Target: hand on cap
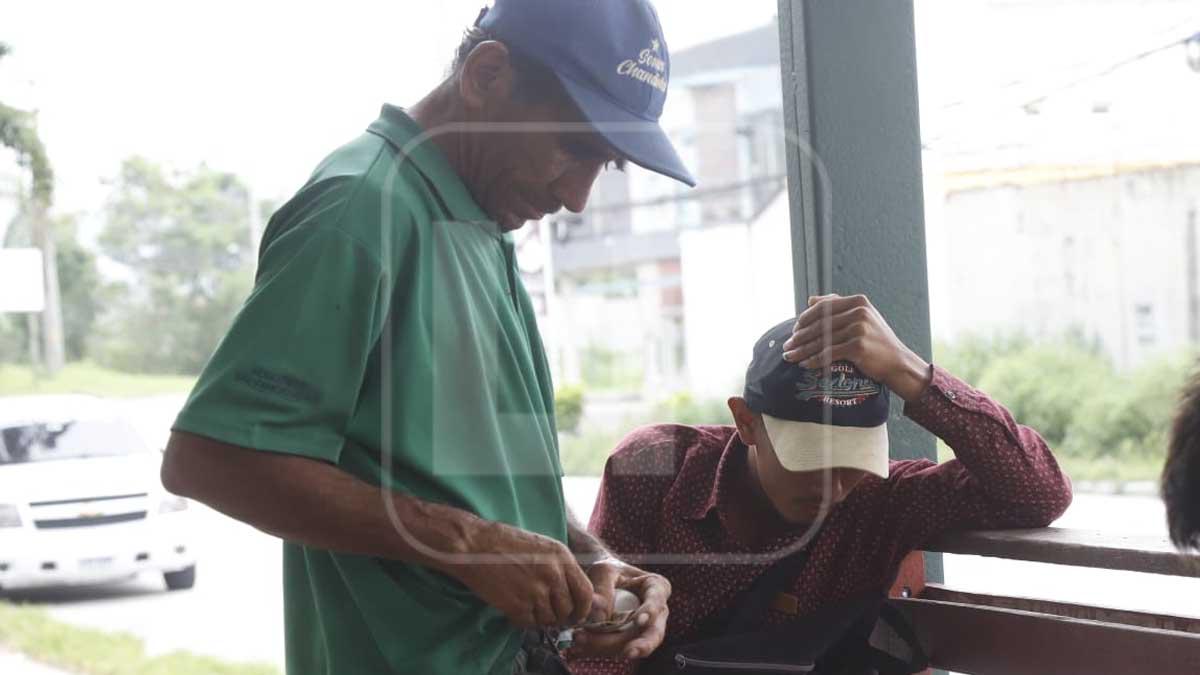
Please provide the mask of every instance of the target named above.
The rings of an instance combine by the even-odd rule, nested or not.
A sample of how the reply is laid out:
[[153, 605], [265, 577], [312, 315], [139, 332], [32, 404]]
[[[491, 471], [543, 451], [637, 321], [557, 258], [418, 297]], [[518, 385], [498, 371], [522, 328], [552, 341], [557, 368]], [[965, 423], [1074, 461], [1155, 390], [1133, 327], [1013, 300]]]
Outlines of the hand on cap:
[[833, 362], [845, 360], [854, 364], [864, 375], [882, 383], [907, 401], [916, 399], [924, 390], [930, 378], [930, 366], [902, 342], [865, 295], [845, 296], [832, 294], [810, 297], [808, 308], [797, 318], [792, 335], [784, 345], [784, 359], [807, 368], [819, 369], [829, 367]]

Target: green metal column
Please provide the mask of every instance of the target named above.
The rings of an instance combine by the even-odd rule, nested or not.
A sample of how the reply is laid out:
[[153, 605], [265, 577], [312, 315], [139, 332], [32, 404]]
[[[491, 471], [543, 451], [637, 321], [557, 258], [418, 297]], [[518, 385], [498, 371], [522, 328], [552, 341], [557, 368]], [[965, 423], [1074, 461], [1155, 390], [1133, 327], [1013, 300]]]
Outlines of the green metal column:
[[[793, 242], [793, 262], [798, 310], [812, 293], [867, 294], [899, 336], [910, 347], [929, 360], [931, 352], [913, 8], [911, 0], [779, 0], [781, 58]], [[889, 430], [894, 458], [936, 458], [935, 438], [902, 416], [902, 401], [894, 398]], [[927, 576], [932, 582], [942, 580], [941, 555], [926, 554]]]

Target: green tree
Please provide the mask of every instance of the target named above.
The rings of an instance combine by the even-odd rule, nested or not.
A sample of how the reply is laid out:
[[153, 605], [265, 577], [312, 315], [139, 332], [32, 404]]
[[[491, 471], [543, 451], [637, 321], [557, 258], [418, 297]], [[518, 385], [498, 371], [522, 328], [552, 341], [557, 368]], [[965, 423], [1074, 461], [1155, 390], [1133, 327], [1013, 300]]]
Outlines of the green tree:
[[252, 279], [253, 243], [250, 239], [250, 201], [248, 188], [233, 174], [213, 170], [203, 165], [189, 172], [170, 174], [146, 159], [133, 157], [123, 163], [106, 207], [106, 223], [99, 240], [104, 253], [129, 268], [133, 279], [116, 287], [116, 309], [104, 318], [102, 362], [129, 371], [190, 374], [198, 372], [217, 345], [249, 291]]
[[[25, 205], [32, 225], [33, 243], [42, 250], [44, 265], [45, 307], [41, 314], [42, 323], [41, 332], [46, 369], [52, 374], [60, 369], [64, 361], [63, 323], [55, 241], [48, 215], [53, 196], [54, 176], [46, 151], [36, 129], [36, 120], [32, 114], [0, 103], [0, 145], [11, 149], [16, 153], [19, 164], [28, 170], [31, 178], [30, 198]], [[10, 52], [8, 45], [0, 41], [0, 60]]]
[[59, 217], [54, 223], [54, 231], [57, 244], [57, 264], [62, 302], [66, 359], [75, 361], [87, 358], [95, 324], [98, 317], [105, 288], [99, 273], [95, 253], [79, 241], [76, 220], [71, 217]]
[[[98, 270], [95, 253], [83, 245], [78, 239], [76, 218], [72, 216], [61, 216], [50, 221], [49, 225], [55, 241], [57, 274], [59, 282], [63, 320], [65, 355], [68, 360], [81, 360], [87, 357], [88, 345], [101, 304], [103, 286]], [[22, 214], [10, 225], [3, 246], [32, 247], [34, 234], [27, 210], [22, 210]], [[13, 334], [6, 339], [11, 342], [7, 348], [0, 348], [0, 353], [7, 357], [23, 356], [28, 339], [28, 328], [25, 321], [9, 321], [9, 329]], [[20, 354], [12, 350], [19, 340]], [[6, 358], [5, 360], [20, 361], [24, 358]]]

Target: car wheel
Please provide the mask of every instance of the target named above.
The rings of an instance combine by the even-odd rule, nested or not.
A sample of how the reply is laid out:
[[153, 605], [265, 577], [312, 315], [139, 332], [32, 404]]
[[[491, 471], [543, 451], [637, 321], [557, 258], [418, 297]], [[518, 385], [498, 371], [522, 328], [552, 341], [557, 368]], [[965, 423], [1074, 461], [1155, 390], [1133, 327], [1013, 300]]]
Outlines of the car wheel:
[[195, 585], [196, 571], [195, 564], [182, 570], [175, 572], [167, 572], [163, 574], [166, 585], [169, 591], [190, 589]]

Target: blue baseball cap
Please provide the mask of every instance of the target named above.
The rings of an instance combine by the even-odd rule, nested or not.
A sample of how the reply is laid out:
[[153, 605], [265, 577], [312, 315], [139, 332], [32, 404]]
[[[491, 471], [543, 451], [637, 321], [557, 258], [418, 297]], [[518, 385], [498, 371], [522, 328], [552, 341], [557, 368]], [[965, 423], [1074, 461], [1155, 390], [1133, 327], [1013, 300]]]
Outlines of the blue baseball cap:
[[581, 113], [615, 149], [635, 164], [695, 187], [695, 182], [659, 123], [667, 94], [671, 61], [656, 11], [648, 0], [498, 0], [480, 16], [477, 25], [502, 42], [552, 71]]
[[886, 423], [889, 415], [889, 393], [886, 387], [862, 373], [852, 362], [838, 361], [825, 370], [808, 369], [783, 359], [783, 345], [791, 337], [796, 318], [789, 318], [768, 330], [756, 343], [746, 377], [744, 397], [749, 408], [762, 416], [768, 437], [782, 466], [791, 471], [809, 471], [841, 467], [859, 469], [886, 478], [889, 470], [889, 443]]

